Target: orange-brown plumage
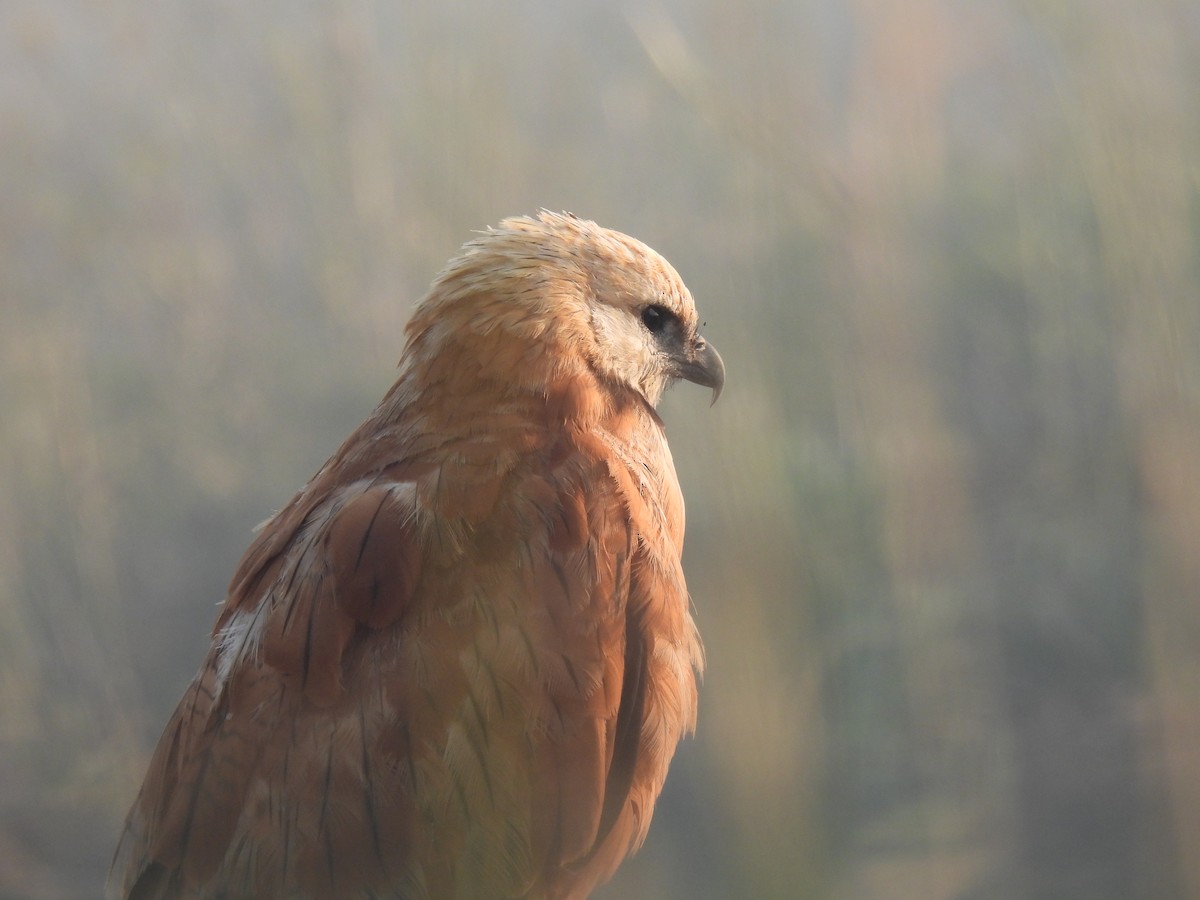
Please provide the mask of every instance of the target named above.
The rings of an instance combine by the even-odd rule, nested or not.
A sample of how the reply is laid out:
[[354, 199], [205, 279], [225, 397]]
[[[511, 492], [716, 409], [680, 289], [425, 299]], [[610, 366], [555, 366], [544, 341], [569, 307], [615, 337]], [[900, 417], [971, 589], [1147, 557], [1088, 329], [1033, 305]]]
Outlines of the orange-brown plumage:
[[211, 651], [164, 732], [114, 858], [109, 890], [118, 897], [240, 897], [583, 898], [641, 844], [678, 739], [694, 727], [701, 652], [680, 564], [684, 508], [662, 425], [653, 408], [667, 384], [682, 377], [720, 390], [724, 373], [719, 355], [698, 336], [692, 299], [670, 264], [640, 242], [571, 216], [509, 219], [468, 244], [438, 277], [411, 320], [399, 380], [376, 409], [294, 499], [259, 532], [239, 565], [217, 621]]

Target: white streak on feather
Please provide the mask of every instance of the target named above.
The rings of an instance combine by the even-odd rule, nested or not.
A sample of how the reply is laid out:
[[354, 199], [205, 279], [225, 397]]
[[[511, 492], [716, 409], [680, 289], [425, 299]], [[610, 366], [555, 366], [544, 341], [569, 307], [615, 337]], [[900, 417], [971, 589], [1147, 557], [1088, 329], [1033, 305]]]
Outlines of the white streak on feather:
[[269, 599], [265, 598], [251, 610], [240, 610], [233, 615], [229, 621], [216, 637], [217, 651], [217, 676], [215, 689], [218, 693], [223, 687], [234, 667], [244, 660], [252, 661], [257, 658], [261, 648], [265, 618], [262, 614], [269, 603]]

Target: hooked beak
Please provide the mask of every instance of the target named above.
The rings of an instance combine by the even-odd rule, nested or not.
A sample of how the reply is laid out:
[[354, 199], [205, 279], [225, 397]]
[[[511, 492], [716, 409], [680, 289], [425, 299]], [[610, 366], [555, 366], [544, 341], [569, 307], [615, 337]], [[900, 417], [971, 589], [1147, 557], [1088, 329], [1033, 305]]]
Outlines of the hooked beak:
[[712, 389], [712, 399], [710, 405], [715, 404], [722, 391], [725, 380], [725, 368], [722, 358], [715, 348], [702, 337], [697, 337], [686, 356], [678, 362], [677, 374], [680, 378]]

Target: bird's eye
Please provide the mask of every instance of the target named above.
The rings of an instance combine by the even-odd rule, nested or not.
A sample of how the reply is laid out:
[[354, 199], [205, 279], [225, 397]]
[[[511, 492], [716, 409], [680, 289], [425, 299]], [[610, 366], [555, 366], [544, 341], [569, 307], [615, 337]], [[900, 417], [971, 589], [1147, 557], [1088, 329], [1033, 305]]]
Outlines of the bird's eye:
[[645, 327], [652, 333], [656, 334], [662, 331], [673, 316], [669, 310], [660, 305], [651, 305], [642, 310], [641, 319]]

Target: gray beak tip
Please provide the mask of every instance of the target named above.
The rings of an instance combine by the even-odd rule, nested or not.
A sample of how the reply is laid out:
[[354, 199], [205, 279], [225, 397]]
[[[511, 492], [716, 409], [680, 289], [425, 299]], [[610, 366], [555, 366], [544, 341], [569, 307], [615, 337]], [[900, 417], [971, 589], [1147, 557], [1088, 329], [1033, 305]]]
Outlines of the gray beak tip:
[[679, 373], [681, 377], [696, 384], [712, 388], [712, 396], [710, 407], [716, 403], [722, 392], [725, 380], [725, 367], [721, 356], [711, 344], [700, 337], [696, 343], [689, 358], [680, 366]]

